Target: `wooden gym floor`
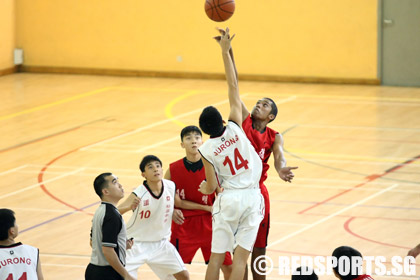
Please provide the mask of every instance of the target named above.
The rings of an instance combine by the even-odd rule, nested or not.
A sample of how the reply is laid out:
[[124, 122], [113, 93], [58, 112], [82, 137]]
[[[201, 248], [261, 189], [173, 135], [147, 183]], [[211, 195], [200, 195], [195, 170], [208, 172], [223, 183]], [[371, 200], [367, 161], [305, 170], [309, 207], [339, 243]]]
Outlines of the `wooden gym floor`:
[[[217, 106], [226, 118], [228, 112], [227, 87], [224, 81], [112, 77], [73, 75], [16, 74], [0, 77], [1, 114], [0, 179], [0, 206], [14, 209], [21, 232], [17, 240], [40, 248], [44, 279], [81, 280], [90, 257], [89, 236], [92, 216], [99, 202], [91, 183], [98, 173], [109, 171], [118, 175], [127, 193], [143, 181], [137, 166], [145, 154], [155, 154], [163, 160], [165, 171], [169, 163], [185, 155], [180, 146], [179, 132], [183, 126], [196, 123], [203, 107], [211, 104]], [[271, 198], [271, 229], [269, 240], [268, 255], [278, 267], [278, 256], [329, 256], [337, 246], [348, 245], [357, 248], [366, 256], [405, 256], [408, 250], [420, 242], [420, 88], [406, 88], [370, 86], [241, 82], [239, 87], [244, 101], [250, 110], [257, 99], [266, 96], [273, 98], [278, 104], [279, 114], [271, 127], [283, 133], [287, 160], [290, 166], [299, 166], [292, 184], [282, 182], [271, 167], [267, 183]], [[192, 265], [187, 265], [192, 279], [203, 279], [206, 267], [199, 252]], [[139, 270], [140, 279], [157, 279], [146, 265]], [[280, 276], [276, 266], [267, 279], [290, 279], [290, 276]], [[416, 277], [396, 277], [378, 276], [374, 279], [415, 279], [420, 275], [419, 270]], [[335, 279], [327, 275], [319, 279]]]

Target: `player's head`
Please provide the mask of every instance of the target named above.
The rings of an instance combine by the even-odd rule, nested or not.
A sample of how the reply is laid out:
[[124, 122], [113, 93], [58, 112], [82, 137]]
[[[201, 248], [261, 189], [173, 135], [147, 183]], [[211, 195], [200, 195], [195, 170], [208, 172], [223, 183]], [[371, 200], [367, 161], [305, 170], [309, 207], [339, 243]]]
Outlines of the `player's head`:
[[[357, 272], [362, 272], [357, 270], [352, 265], [356, 263], [356, 258], [358, 258], [361, 262], [362, 260], [362, 255], [360, 252], [353, 248], [348, 246], [340, 246], [333, 251], [332, 256], [335, 257], [337, 261], [337, 265], [333, 267], [334, 273], [336, 277], [342, 280], [350, 280], [354, 279], [358, 277], [359, 273], [354, 274], [351, 270], [355, 270]], [[342, 257], [347, 257], [349, 261], [349, 268], [348, 273], [341, 273], [345, 271], [343, 266], [346, 262], [341, 262], [338, 260]]]
[[124, 195], [124, 191], [122, 186], [119, 182], [117, 177], [111, 173], [107, 172], [99, 175], [95, 178], [94, 183], [93, 183], [96, 194], [103, 200], [105, 195], [107, 197], [105, 200], [111, 200], [113, 201], [121, 199]]
[[200, 116], [199, 121], [199, 125], [202, 131], [212, 137], [220, 136], [223, 132], [224, 126], [222, 117], [220, 113], [216, 108], [212, 106], [207, 106], [209, 107], [204, 108]]
[[187, 154], [194, 155], [198, 154], [199, 153], [198, 149], [202, 144], [203, 143], [201, 130], [196, 126], [191, 125], [186, 127], [182, 129], [181, 134], [181, 147], [185, 149]]
[[292, 275], [291, 280], [318, 280], [318, 276], [317, 275], [312, 268], [308, 267], [298, 267], [294, 273]]
[[16, 224], [15, 214], [12, 210], [4, 208], [0, 210], [0, 241], [2, 241], [8, 239], [10, 234], [14, 239], [17, 236], [18, 232], [18, 228]]
[[157, 157], [153, 155], [146, 155], [142, 160], [139, 167], [142, 173], [142, 176], [148, 181], [161, 181], [163, 175], [162, 164], [161, 160]]
[[258, 118], [256, 119], [264, 120], [268, 119], [268, 123], [272, 121], [276, 118], [278, 111], [276, 104], [271, 98], [265, 97], [259, 100], [258, 100], [256, 104], [253, 108], [251, 114], [253, 118]]
[[188, 136], [186, 135], [196, 134], [200, 136], [202, 136], [202, 132], [201, 131], [197, 126], [191, 125], [189, 126], [187, 126], [182, 129], [180, 134], [181, 140], [182, 142], [184, 139], [184, 137]]

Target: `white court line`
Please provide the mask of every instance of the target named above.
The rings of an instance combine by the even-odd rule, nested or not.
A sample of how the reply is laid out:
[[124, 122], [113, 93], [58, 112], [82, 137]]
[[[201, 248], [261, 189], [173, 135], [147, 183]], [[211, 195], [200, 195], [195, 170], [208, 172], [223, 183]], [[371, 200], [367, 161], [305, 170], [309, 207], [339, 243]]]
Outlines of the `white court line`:
[[383, 190], [371, 195], [344, 208], [334, 213], [315, 222], [309, 225], [286, 236], [271, 243], [266, 247], [269, 248], [295, 236], [312, 228], [332, 218], [337, 216], [342, 213], [357, 206], [382, 194], [399, 186], [397, 185], [399, 184], [394, 184], [389, 187]]
[[[384, 189], [382, 188], [375, 187], [361, 188], [354, 188], [354, 186], [336, 186], [338, 185], [330, 186], [319, 185], [309, 184], [301, 184], [294, 182], [296, 183], [287, 187], [289, 187], [293, 189], [298, 188], [320, 189], [324, 189], [343, 190], [349, 190], [366, 192], [367, 191], [379, 191]], [[388, 192], [399, 193], [413, 193], [418, 194], [420, 190], [391, 190]], [[284, 187], [284, 182], [279, 182], [281, 183], [271, 183], [270, 186], [277, 186]]]
[[27, 164], [21, 166], [5, 171], [0, 173], [0, 176], [8, 174], [19, 170], [24, 168], [28, 166]]
[[[377, 130], [404, 131], [420, 131], [420, 129], [418, 128], [407, 128], [389, 127], [385, 127], [365, 126], [356, 126], [336, 125], [326, 125], [318, 124], [320, 125], [304, 124], [298, 124], [299, 128], [303, 127], [310, 128], [314, 128], [343, 129], [350, 129], [371, 130]], [[285, 123], [280, 124], [283, 126], [294, 126], [297, 124], [295, 123], [287, 125], [286, 123]]]
[[56, 254], [40, 253], [40, 256], [50, 257], [63, 258], [80, 259], [90, 259], [91, 257], [91, 255], [70, 255], [60, 254]]
[[49, 183], [70, 175], [72, 175], [81, 171], [85, 169], [84, 168], [80, 168], [74, 171], [70, 172], [69, 172], [59, 176], [46, 180], [41, 183], [39, 183], [29, 186], [7, 194], [0, 196], [0, 199], [6, 198], [14, 195], [39, 186], [42, 184]]
[[164, 144], [172, 142], [176, 140], [179, 140], [179, 136], [177, 136], [175, 137], [155, 143], [155, 144], [143, 147], [135, 151], [137, 153], [138, 153], [149, 150], [149, 149], [157, 147]]
[[[107, 139], [96, 143], [91, 145], [89, 145], [80, 149], [81, 151], [85, 151], [92, 147], [93, 147], [119, 139], [127, 136], [132, 135], [145, 130], [156, 127], [157, 126], [163, 124], [165, 124], [174, 120], [187, 116], [200, 112], [204, 108], [200, 108], [195, 110], [170, 118], [139, 128], [129, 132], [113, 137]], [[223, 104], [228, 103], [228, 99], [225, 100], [211, 105], [215, 106]], [[243, 94], [245, 95], [241, 95], [241, 98], [246, 96], [248, 94]]]
[[74, 210], [73, 211], [65, 210], [56, 210], [52, 209], [38, 208], [25, 208], [13, 207], [13, 210], [24, 211], [29, 211], [34, 212], [32, 211], [46, 212], [63, 213], [73, 213], [77, 214], [78, 213], [82, 213], [79, 211], [73, 212]]
[[298, 223], [282, 222], [274, 222], [270, 220], [270, 224], [274, 224], [285, 225], [294, 225], [296, 226], [309, 225], [308, 223]]

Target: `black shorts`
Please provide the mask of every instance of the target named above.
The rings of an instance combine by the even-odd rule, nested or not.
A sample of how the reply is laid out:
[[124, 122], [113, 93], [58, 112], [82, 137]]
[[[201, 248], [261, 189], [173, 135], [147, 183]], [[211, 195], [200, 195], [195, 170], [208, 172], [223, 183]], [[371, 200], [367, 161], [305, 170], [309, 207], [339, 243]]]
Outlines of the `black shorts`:
[[124, 280], [124, 278], [116, 271], [110, 266], [100, 266], [94, 265], [90, 263], [87, 267], [85, 273], [85, 280]]

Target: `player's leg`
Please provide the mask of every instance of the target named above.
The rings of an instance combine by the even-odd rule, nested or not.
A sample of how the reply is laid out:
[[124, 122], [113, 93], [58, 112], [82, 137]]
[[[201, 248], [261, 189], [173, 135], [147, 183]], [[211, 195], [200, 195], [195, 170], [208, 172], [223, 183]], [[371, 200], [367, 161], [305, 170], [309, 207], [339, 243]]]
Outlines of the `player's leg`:
[[[253, 249], [257, 236], [260, 226], [262, 220], [264, 216], [264, 199], [259, 190], [251, 191], [244, 193], [242, 201], [243, 207], [247, 207], [247, 210], [243, 214], [236, 235], [235, 246], [240, 247], [250, 253]], [[245, 262], [241, 279], [248, 279], [248, 271], [247, 266]], [[253, 262], [251, 262], [251, 271], [253, 271]], [[235, 256], [233, 262], [235, 271]]]
[[138, 269], [142, 264], [144, 264], [147, 257], [148, 248], [144, 247], [147, 246], [147, 241], [146, 243], [142, 242], [137, 242], [135, 241], [131, 249], [127, 250], [126, 261], [126, 265], [125, 267], [128, 272], [133, 278], [137, 279]]
[[219, 278], [219, 272], [222, 265], [224, 261], [225, 257], [225, 253], [214, 253], [212, 252], [211, 254], [209, 263], [207, 267], [206, 273], [205, 280], [218, 280]]
[[[259, 228], [253, 251], [251, 255], [251, 271], [253, 276], [253, 280], [265, 280], [266, 276], [260, 272], [265, 272], [265, 259], [266, 249], [268, 241], [268, 237], [270, 225], [270, 206], [269, 195], [267, 190], [264, 184], [261, 184], [260, 187], [262, 196], [264, 197], [265, 211], [264, 217], [259, 226]], [[255, 267], [259, 268], [258, 271], [255, 271]]]
[[189, 279], [189, 274], [187, 270], [184, 270], [175, 274], [172, 275], [176, 278], [174, 279], [181, 280], [189, 280], [190, 278]]
[[157, 244], [156, 245], [152, 254], [148, 259], [147, 263], [157, 276], [162, 280], [167, 279], [171, 279], [175, 278], [181, 280], [189, 280], [189, 274], [185, 267], [184, 263], [178, 252], [174, 246], [167, 240], [163, 240], [159, 242], [153, 242]]
[[233, 266], [231, 275], [229, 279], [236, 280], [242, 280], [244, 276], [245, 272], [245, 269], [250, 252], [249, 250], [245, 249], [240, 246], [237, 246], [234, 253], [233, 260]]
[[226, 252], [225, 255], [225, 259], [221, 267], [222, 273], [223, 271], [224, 279], [226, 280], [230, 279], [232, 271], [232, 258], [230, 253], [228, 252]]
[[[266, 266], [265, 268], [266, 263], [265, 260], [266, 248], [260, 248], [254, 247], [253, 251], [251, 255], [251, 269], [253, 277], [253, 280], [266, 280], [265, 271]], [[255, 271], [255, 267], [257, 267], [259, 271]]]
[[[232, 261], [231, 254], [228, 252], [225, 253], [225, 258], [221, 266], [221, 269], [225, 280], [228, 280], [230, 277], [232, 269]], [[203, 257], [207, 265], [208, 264], [209, 264], [211, 253], [211, 244], [210, 244], [206, 242], [201, 245], [201, 249]]]

